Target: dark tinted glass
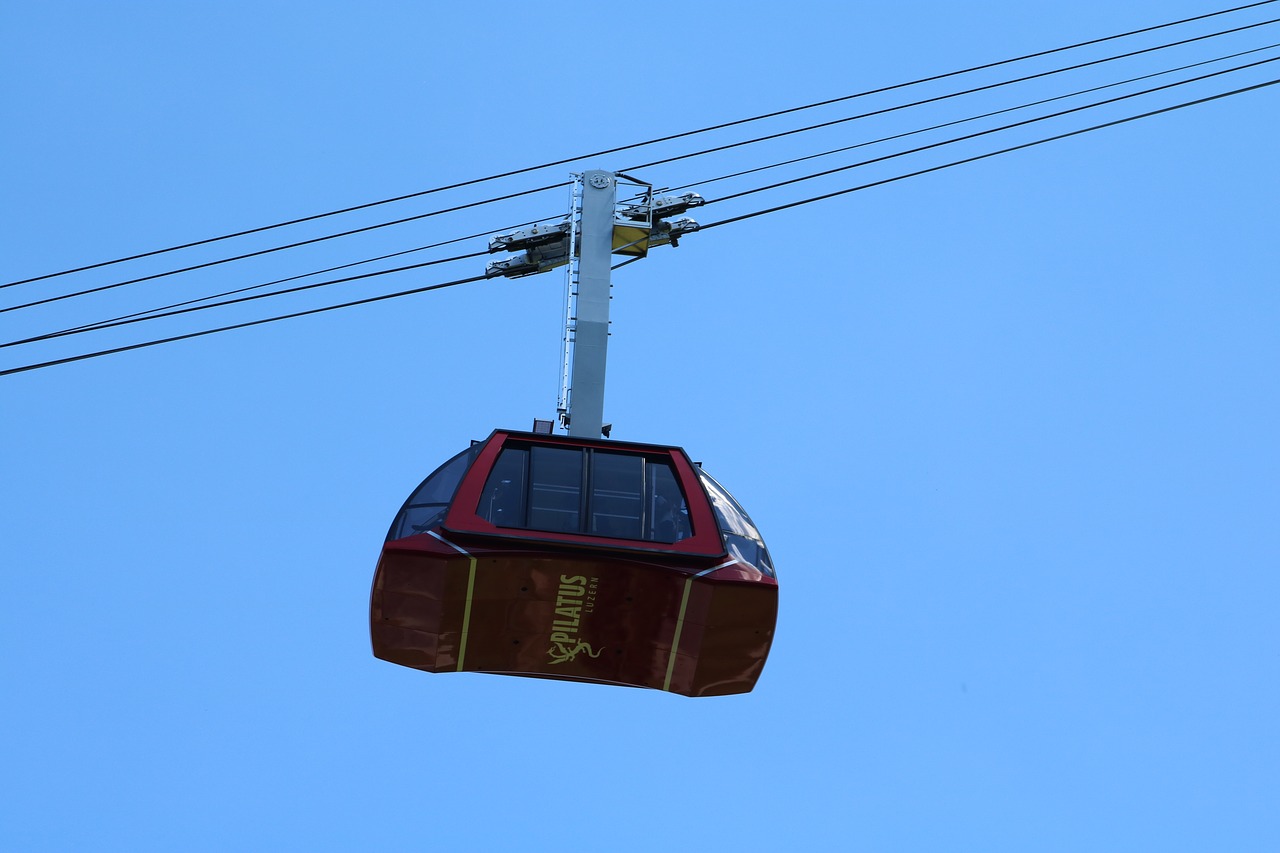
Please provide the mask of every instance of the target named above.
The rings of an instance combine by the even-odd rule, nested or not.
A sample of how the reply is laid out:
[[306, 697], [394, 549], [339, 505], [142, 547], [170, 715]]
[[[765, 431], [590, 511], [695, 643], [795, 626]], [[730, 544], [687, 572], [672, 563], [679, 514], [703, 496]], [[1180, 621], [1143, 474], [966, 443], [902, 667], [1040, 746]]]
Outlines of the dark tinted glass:
[[583, 466], [583, 454], [580, 449], [536, 446], [530, 449], [530, 479], [528, 527], [539, 530], [581, 533], [581, 497]]
[[513, 527], [524, 527], [526, 523], [526, 506], [528, 459], [529, 453], [526, 448], [509, 447], [502, 450], [486, 482], [478, 512], [481, 517], [498, 526]]
[[642, 538], [642, 531], [644, 502], [642, 498], [646, 460], [641, 456], [595, 451], [592, 455], [591, 504], [591, 533], [607, 537], [637, 539]]
[[498, 526], [636, 540], [673, 543], [692, 535], [687, 502], [671, 463], [663, 459], [653, 459], [641, 454], [565, 447], [509, 445], [502, 450], [487, 480], [477, 514]]
[[452, 458], [430, 475], [410, 497], [397, 515], [388, 534], [388, 541], [425, 532], [441, 522], [458, 486], [474, 458], [475, 448], [470, 448]]
[[687, 503], [676, 476], [669, 463], [652, 461], [647, 464], [646, 503], [648, 521], [644, 538], [654, 541], [672, 543], [692, 536]]

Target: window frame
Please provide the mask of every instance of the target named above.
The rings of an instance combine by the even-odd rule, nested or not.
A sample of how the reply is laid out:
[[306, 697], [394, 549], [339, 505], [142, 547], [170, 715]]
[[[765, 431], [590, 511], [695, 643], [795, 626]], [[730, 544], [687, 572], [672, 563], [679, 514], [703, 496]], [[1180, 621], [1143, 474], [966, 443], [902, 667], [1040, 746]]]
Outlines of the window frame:
[[[632, 551], [713, 557], [727, 556], [727, 552], [711, 507], [693, 464], [681, 448], [663, 446], [502, 431], [495, 431], [486, 441], [458, 491], [444, 523], [445, 530], [453, 533]], [[580, 514], [578, 531], [553, 531], [495, 524], [482, 515], [481, 506], [489, 479], [503, 450], [509, 447], [559, 447], [640, 456], [646, 460], [668, 466], [684, 498], [692, 535], [674, 542], [627, 538], [588, 532], [584, 527], [590, 524], [588, 497], [590, 486], [590, 464], [583, 465], [583, 483], [579, 492]], [[645, 500], [647, 489], [641, 488], [641, 503]]]
[[[477, 513], [497, 527], [672, 545], [693, 536], [693, 523], [687, 520], [689, 503], [668, 455], [621, 450], [613, 447], [565, 447], [515, 441], [504, 444], [487, 476]], [[686, 524], [671, 527], [673, 535], [687, 530], [686, 535], [668, 539], [656, 535], [660, 524], [657, 512], [661, 484], [677, 491]], [[556, 500], [558, 491], [569, 500]]]

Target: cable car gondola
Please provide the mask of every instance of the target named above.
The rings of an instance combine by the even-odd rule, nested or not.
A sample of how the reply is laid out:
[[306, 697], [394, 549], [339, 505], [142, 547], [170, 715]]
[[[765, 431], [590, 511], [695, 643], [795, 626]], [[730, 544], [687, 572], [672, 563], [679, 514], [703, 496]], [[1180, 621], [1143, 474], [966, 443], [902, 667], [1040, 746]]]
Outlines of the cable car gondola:
[[[372, 644], [376, 657], [429, 672], [468, 671], [647, 687], [696, 697], [751, 691], [768, 655], [776, 622], [777, 585], [771, 560], [755, 524], [727, 492], [677, 447], [604, 441], [603, 404], [613, 254], [637, 258], [698, 228], [692, 220], [663, 221], [703, 202], [696, 193], [654, 199], [652, 186], [617, 173], [593, 170], [575, 176], [570, 214], [563, 223], [526, 228], [490, 240], [490, 251], [523, 252], [518, 257], [488, 264], [486, 276], [520, 277], [567, 265], [560, 419], [569, 436], [552, 435], [552, 421], [535, 422], [534, 433], [498, 430], [445, 463], [410, 496], [391, 525], [375, 575], [370, 610]], [[619, 209], [616, 192], [621, 179], [640, 191]]]
[[777, 585], [771, 558], [757, 529], [731, 495], [679, 448], [499, 430], [446, 462], [416, 489], [395, 517], [378, 562], [371, 599], [371, 633], [375, 657], [430, 672], [481, 672], [646, 687], [692, 696], [744, 693], [753, 689], [770, 649], [777, 613]]

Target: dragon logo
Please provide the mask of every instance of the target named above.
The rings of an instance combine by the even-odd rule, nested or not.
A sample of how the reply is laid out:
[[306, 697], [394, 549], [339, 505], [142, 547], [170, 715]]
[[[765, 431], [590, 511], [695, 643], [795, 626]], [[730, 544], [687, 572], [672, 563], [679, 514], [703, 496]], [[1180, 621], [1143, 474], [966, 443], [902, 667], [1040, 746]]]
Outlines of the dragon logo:
[[591, 658], [598, 658], [603, 650], [593, 650], [590, 644], [584, 641], [578, 641], [573, 647], [566, 643], [556, 641], [548, 650], [549, 664], [554, 665], [572, 662], [580, 652], [585, 652]]
[[555, 603], [555, 617], [552, 622], [550, 637], [551, 646], [547, 651], [549, 665], [558, 665], [572, 662], [583, 652], [593, 659], [599, 657], [602, 651], [594, 649], [589, 643], [581, 640], [579, 636], [583, 616], [593, 611], [598, 579], [581, 575], [561, 575]]

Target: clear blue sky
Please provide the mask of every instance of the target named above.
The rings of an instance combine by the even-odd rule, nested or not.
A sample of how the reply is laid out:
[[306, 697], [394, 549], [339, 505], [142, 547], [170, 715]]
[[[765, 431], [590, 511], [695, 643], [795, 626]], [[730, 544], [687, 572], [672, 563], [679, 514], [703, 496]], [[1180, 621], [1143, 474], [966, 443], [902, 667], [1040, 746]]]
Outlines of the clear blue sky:
[[[716, 699], [478, 675], [432, 676], [377, 661], [369, 653], [366, 606], [373, 567], [391, 515], [420, 478], [475, 437], [551, 415], [555, 402], [561, 275], [483, 283], [2, 378], [0, 396], [0, 848], [16, 850], [1233, 850], [1280, 850], [1280, 448], [1278, 86], [696, 234], [616, 274], [607, 415], [621, 438], [683, 445], [738, 496], [766, 534], [782, 580], [777, 643], [754, 694]], [[1, 279], [6, 281], [639, 141], [1225, 8], [1203, 0], [1049, 3], [563, 4], [51, 2], [0, 9]], [[1156, 55], [639, 171], [658, 186], [693, 185], [709, 198], [907, 146], [901, 141], [734, 181], [698, 184], [717, 176], [1280, 41], [1277, 25]], [[0, 315], [2, 341], [557, 214], [567, 203], [559, 190], [192, 274]], [[1275, 63], [1145, 100], [703, 208], [705, 223], [1280, 76]], [[477, 259], [245, 307], [0, 352], [0, 368], [476, 274]], [[1065, 64], [1072, 54], [573, 165], [609, 170]], [[566, 166], [237, 243], [242, 251], [567, 180]], [[0, 307], [220, 256], [213, 248], [0, 291]], [[1133, 41], [1135, 48], [1280, 15], [1280, 5]], [[483, 250], [477, 239], [434, 256]]]

